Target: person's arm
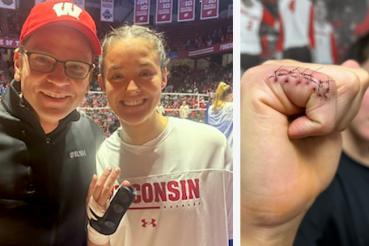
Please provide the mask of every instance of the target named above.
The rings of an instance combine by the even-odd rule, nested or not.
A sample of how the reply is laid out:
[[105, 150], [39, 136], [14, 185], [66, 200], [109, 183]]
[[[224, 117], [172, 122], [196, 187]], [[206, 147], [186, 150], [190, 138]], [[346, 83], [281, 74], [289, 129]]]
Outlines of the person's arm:
[[336, 170], [341, 148], [341, 138], [340, 133], [348, 124], [356, 114], [362, 98], [368, 84], [368, 73], [358, 68], [358, 64], [351, 61], [341, 66], [309, 64], [289, 60], [287, 61], [273, 61], [248, 70], [242, 79], [241, 92], [241, 154], [242, 180], [241, 185], [242, 239], [243, 245], [292, 245], [298, 227], [304, 215], [317, 196], [331, 181]]
[[[90, 227], [88, 227], [88, 239], [87, 246], [110, 246], [110, 244], [109, 239], [105, 239], [104, 236], [103, 236], [97, 232], [92, 228]], [[107, 240], [107, 244], [106, 242]], [[92, 239], [93, 238], [95, 239]]]

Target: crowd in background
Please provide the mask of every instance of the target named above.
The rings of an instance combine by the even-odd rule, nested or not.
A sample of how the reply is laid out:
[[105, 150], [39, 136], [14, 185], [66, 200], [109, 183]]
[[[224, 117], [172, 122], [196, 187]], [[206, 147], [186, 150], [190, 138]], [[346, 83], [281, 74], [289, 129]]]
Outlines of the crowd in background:
[[232, 42], [233, 36], [233, 30], [231, 25], [229, 25], [225, 27], [219, 27], [212, 30], [204, 35], [203, 33], [197, 33], [195, 38], [191, 39], [188, 39], [184, 44], [185, 49], [188, 50], [194, 50], [209, 47], [217, 43], [221, 43]]
[[6, 81], [10, 80], [13, 76], [14, 72], [13, 63], [13, 50], [11, 49], [0, 48], [0, 83], [4, 81]]
[[243, 71], [268, 59], [279, 59], [283, 58], [325, 64], [334, 64], [341, 63], [345, 57], [348, 49], [353, 42], [369, 30], [369, 15], [367, 11], [369, 4], [367, 0], [260, 0], [241, 0], [241, 44], [240, 48], [241, 52], [241, 66]]
[[24, 16], [19, 12], [18, 11], [10, 12], [1, 11], [0, 28], [0, 35], [3, 34], [7, 36], [12, 36], [16, 37], [20, 34], [21, 26], [22, 22], [18, 21], [21, 19], [24, 19]]
[[180, 32], [178, 32], [178, 26], [175, 25], [163, 27], [157, 26], [158, 31], [165, 32], [166, 40], [169, 51], [180, 51], [185, 50], [190, 51], [209, 47], [216, 44], [227, 43], [232, 42], [233, 38], [233, 26], [232, 17], [227, 19], [217, 19], [209, 20], [197, 24], [193, 23], [182, 23]]
[[[158, 110], [163, 114], [168, 116], [181, 117], [200, 122], [204, 122], [205, 116], [205, 112], [209, 102], [211, 96], [200, 96], [195, 94], [189, 95], [183, 95], [179, 94], [169, 95], [164, 92], [159, 106], [158, 104]], [[86, 95], [86, 99], [79, 109], [82, 113], [83, 112], [95, 121], [98, 125], [102, 127], [106, 135], [110, 135], [115, 129], [119, 127], [119, 122], [117, 118], [110, 110], [107, 106], [107, 102], [105, 94], [91, 91]], [[183, 117], [181, 114], [181, 106], [184, 102], [188, 107], [188, 113]]]
[[232, 63], [227, 66], [221, 66], [215, 63], [211, 63], [208, 68], [200, 69], [194, 69], [187, 65], [182, 65], [172, 66], [170, 69], [169, 80], [170, 82], [166, 88], [164, 92], [190, 93], [200, 93], [205, 94], [215, 90], [217, 84], [216, 82], [223, 80], [228, 82], [232, 81]]

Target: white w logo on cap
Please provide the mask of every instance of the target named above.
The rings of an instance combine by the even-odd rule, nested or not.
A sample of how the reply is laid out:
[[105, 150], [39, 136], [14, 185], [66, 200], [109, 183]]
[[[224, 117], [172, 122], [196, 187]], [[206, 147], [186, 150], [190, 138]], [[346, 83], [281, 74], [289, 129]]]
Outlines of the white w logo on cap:
[[82, 9], [76, 5], [75, 5], [72, 3], [56, 3], [53, 8], [57, 16], [62, 16], [67, 15], [77, 18], [75, 19], [79, 19], [79, 17], [82, 11]]

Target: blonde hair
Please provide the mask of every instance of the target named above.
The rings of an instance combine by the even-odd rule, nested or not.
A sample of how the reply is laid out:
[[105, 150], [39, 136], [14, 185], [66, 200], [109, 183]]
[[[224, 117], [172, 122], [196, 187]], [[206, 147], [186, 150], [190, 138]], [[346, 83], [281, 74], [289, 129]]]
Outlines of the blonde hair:
[[218, 84], [215, 95], [215, 98], [212, 104], [214, 110], [218, 110], [222, 108], [224, 106], [225, 102], [225, 97], [231, 93], [231, 86], [226, 83], [222, 81]]

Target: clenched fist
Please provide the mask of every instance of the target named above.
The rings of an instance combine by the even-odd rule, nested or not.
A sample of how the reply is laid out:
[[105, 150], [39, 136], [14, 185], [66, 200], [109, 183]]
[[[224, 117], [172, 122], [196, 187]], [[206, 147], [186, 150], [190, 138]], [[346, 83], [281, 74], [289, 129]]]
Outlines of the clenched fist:
[[362, 97], [368, 85], [369, 74], [360, 68], [355, 62], [349, 61], [340, 66], [331, 65], [308, 64], [289, 60], [270, 61], [247, 71], [242, 78], [241, 93], [241, 160], [242, 180], [241, 184], [242, 220], [242, 242], [246, 245], [285, 245], [292, 244], [295, 233], [302, 218], [319, 193], [323, 191], [331, 181], [336, 170], [341, 150], [341, 138], [340, 133], [350, 122], [358, 111]]

